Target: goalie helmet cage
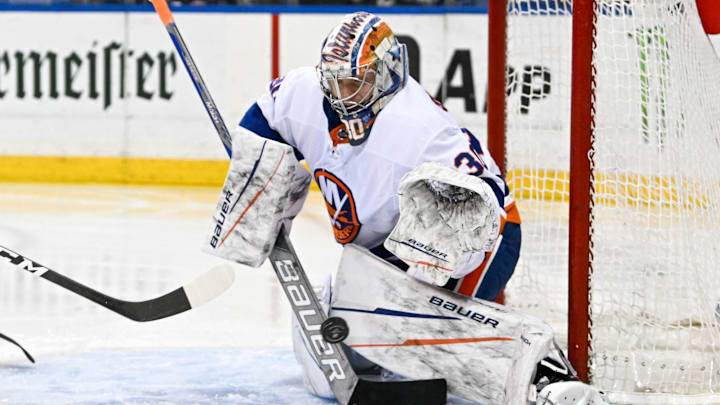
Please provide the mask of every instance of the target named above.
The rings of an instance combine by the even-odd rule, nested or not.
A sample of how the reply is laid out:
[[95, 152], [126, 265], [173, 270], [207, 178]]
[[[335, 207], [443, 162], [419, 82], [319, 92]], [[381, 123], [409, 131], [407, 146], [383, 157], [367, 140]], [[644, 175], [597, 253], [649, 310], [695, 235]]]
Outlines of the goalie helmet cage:
[[702, 26], [694, 0], [490, 0], [489, 15], [488, 147], [502, 167], [517, 199], [523, 222], [523, 247], [515, 273], [506, 289], [507, 304], [544, 318], [554, 326], [560, 343], [567, 343], [569, 357], [583, 379], [608, 392], [612, 403], [720, 404], [720, 330], [717, 304], [720, 298], [720, 251], [717, 245], [720, 227], [720, 61]]

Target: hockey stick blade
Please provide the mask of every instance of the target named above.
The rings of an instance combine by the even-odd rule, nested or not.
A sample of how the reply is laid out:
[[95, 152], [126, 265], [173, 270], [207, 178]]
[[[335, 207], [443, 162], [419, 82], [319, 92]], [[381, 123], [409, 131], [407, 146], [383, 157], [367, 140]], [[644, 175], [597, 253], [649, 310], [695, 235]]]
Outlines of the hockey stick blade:
[[31, 363], [35, 363], [35, 361], [31, 354], [17, 342], [13, 339], [1, 333], [0, 334], [0, 339], [6, 340], [7, 341], [16, 346], [23, 352], [26, 357]]
[[442, 379], [399, 381], [375, 381], [365, 380], [360, 378], [350, 399], [349, 405], [445, 405], [447, 400], [447, 387], [446, 380]]
[[234, 280], [234, 273], [230, 267], [224, 264], [215, 267], [183, 286], [165, 295], [145, 301], [127, 301], [108, 296], [73, 280], [5, 247], [0, 246], [0, 261], [5, 260], [17, 267], [29, 273], [47, 280], [129, 319], [139, 322], [147, 322], [169, 317], [199, 306], [219, 295], [230, 287]]

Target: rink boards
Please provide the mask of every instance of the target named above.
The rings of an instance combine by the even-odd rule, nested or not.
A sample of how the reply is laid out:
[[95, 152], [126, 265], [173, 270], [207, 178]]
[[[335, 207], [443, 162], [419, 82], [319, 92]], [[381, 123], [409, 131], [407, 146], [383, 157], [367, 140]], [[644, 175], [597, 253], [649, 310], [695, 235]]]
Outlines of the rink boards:
[[[177, 184], [188, 178], [187, 184], [220, 184], [226, 168], [224, 151], [166, 32], [151, 8], [145, 11], [99, 12], [0, 12], [0, 104], [4, 115], [0, 123], [0, 155], [13, 158], [0, 171], [0, 180], [25, 181], [83, 181], [92, 172], [92, 181]], [[229, 12], [176, 12], [176, 21], [229, 128], [234, 127], [274, 76], [273, 65], [280, 75], [297, 66], [316, 65], [321, 40], [345, 11], [285, 14]], [[449, 99], [447, 105], [478, 132], [484, 127], [485, 57], [486, 14], [389, 14], [383, 16], [410, 46], [412, 71], [431, 93], [437, 93], [448, 64], [454, 66], [453, 85], [461, 95]], [[169, 171], [164, 165], [175, 165], [180, 160], [185, 162]], [[53, 30], [37, 29], [53, 25]], [[165, 172], [175, 172], [169, 179]]]
[[[223, 150], [167, 33], [150, 7], [113, 8], [97, 6], [93, 8], [40, 9], [6, 7], [0, 14], [0, 153], [6, 163], [0, 167], [0, 181], [100, 182], [158, 184], [221, 184], [227, 165]], [[233, 128], [275, 75], [282, 75], [294, 67], [316, 65], [321, 39], [349, 8], [237, 8], [185, 7], [175, 11], [177, 24], [229, 128]], [[485, 9], [462, 8], [449, 12], [432, 8], [371, 9], [383, 17], [408, 46], [410, 71], [433, 96], [441, 100], [463, 126], [485, 139], [487, 71], [487, 15]], [[559, 100], [559, 86], [569, 83], [569, 69], [559, 63], [570, 55], [534, 60], [538, 48], [553, 43], [546, 38], [536, 43], [520, 42], [509, 65], [511, 71], [509, 103], [522, 111], [519, 119], [531, 122], [535, 129], [521, 142], [547, 149], [549, 170], [565, 170], [567, 155], [564, 146], [568, 138], [569, 105]], [[560, 42], [569, 30], [571, 16], [564, 14], [551, 16], [533, 16], [528, 24], [550, 27]], [[543, 54], [561, 52], [562, 47], [547, 46]], [[637, 70], [631, 57], [625, 70]]]

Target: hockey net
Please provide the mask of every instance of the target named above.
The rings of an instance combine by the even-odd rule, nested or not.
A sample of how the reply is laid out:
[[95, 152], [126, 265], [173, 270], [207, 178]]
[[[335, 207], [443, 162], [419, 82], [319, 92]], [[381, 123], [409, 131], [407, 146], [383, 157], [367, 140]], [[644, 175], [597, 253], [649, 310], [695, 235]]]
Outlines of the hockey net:
[[[716, 311], [720, 296], [720, 193], [720, 61], [701, 24], [694, 0], [617, 0], [575, 1], [575, 14], [582, 7], [591, 7], [594, 23], [592, 39], [576, 39], [592, 50], [592, 88], [585, 102], [590, 106], [592, 120], [584, 131], [573, 131], [573, 137], [585, 137], [591, 148], [581, 153], [590, 169], [590, 187], [583, 197], [591, 208], [589, 227], [569, 222], [570, 176], [581, 178], [584, 174], [570, 171], [573, 5], [571, 1], [508, 0], [505, 93], [507, 179], [518, 201], [523, 223], [523, 244], [520, 261], [506, 291], [506, 303], [551, 321], [562, 342], [568, 343], [567, 331], [581, 332], [582, 340], [569, 342], [569, 350], [584, 351], [579, 368], [592, 384], [610, 393], [612, 403], [720, 404], [720, 320]], [[589, 287], [568, 286], [569, 231], [589, 237], [583, 268], [588, 273]], [[579, 289], [588, 301], [567, 302], [569, 288]], [[568, 318], [569, 305], [589, 317]]]

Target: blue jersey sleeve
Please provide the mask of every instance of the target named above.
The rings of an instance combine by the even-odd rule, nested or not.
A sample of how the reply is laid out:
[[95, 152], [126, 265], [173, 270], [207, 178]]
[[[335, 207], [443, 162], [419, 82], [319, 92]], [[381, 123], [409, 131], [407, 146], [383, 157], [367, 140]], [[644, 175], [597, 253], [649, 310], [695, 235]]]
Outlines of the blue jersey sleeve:
[[[285, 144], [289, 144], [280, 135], [278, 132], [271, 128], [268, 122], [257, 103], [254, 103], [245, 114], [239, 124], [242, 127], [249, 130], [262, 137]], [[303, 156], [297, 148], [293, 147], [295, 155], [298, 161], [304, 160]]]

